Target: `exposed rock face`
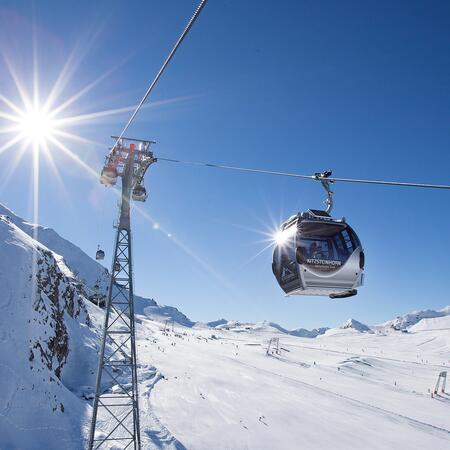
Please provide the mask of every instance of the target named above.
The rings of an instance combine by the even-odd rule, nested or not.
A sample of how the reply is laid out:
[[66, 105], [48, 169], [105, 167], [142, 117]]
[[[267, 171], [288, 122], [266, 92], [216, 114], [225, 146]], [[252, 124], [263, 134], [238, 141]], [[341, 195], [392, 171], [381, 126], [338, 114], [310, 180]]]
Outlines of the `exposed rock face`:
[[61, 376], [61, 371], [66, 362], [69, 351], [69, 336], [65, 321], [64, 315], [68, 314], [71, 318], [80, 320], [90, 327], [90, 319], [85, 306], [82, 300], [82, 296], [77, 283], [62, 272], [52, 252], [41, 248], [40, 255], [36, 261], [36, 268], [35, 279], [33, 308], [36, 313], [32, 319], [36, 325], [37, 336], [31, 340], [30, 362], [35, 361], [35, 351], [40, 357], [41, 361], [45, 363], [48, 369], [52, 370], [59, 379]]

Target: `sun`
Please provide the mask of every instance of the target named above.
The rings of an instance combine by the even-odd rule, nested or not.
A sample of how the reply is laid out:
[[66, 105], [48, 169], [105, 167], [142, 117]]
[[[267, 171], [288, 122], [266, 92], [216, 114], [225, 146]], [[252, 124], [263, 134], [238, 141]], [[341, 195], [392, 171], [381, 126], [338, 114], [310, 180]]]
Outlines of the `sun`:
[[15, 149], [11, 162], [13, 170], [19, 165], [21, 159], [31, 153], [36, 158], [34, 171], [38, 169], [38, 161], [42, 155], [58, 180], [61, 180], [56, 162], [60, 157], [57, 153], [73, 160], [83, 172], [97, 180], [99, 175], [71, 149], [70, 141], [89, 146], [98, 146], [98, 143], [82, 137], [77, 133], [73, 133], [73, 128], [87, 122], [92, 122], [99, 116], [103, 117], [116, 114], [115, 110], [79, 115], [70, 115], [69, 107], [90, 90], [104, 77], [100, 77], [68, 98], [62, 99], [61, 89], [69, 81], [64, 79], [64, 68], [47, 96], [42, 96], [39, 87], [37, 71], [33, 77], [32, 89], [27, 89], [26, 84], [21, 82], [16, 71], [9, 61], [5, 60], [6, 66], [15, 85], [19, 101], [10, 99], [0, 92], [0, 157], [10, 149]]
[[22, 134], [25, 140], [31, 143], [35, 147], [39, 147], [46, 146], [50, 140], [53, 140], [58, 131], [56, 121], [52, 119], [52, 116], [45, 109], [38, 106], [39, 107], [28, 108], [19, 119], [18, 128], [18, 132]]
[[294, 236], [296, 232], [296, 228], [295, 227], [291, 227], [285, 230], [276, 232], [273, 237], [273, 240], [276, 244], [281, 246], [287, 243], [290, 238]]

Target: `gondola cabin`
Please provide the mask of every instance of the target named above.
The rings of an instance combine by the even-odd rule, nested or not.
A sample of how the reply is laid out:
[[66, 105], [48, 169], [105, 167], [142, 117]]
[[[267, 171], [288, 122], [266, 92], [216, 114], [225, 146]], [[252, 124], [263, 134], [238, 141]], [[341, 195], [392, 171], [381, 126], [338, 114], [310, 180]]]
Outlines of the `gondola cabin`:
[[107, 164], [102, 170], [100, 180], [100, 182], [106, 186], [112, 186], [116, 184], [118, 175], [117, 170], [113, 164]]
[[342, 298], [356, 295], [356, 288], [363, 284], [364, 259], [363, 249], [357, 235], [344, 219], [334, 219], [327, 212], [318, 210], [309, 210], [293, 216], [284, 223], [275, 238], [272, 269], [275, 276], [280, 286], [287, 295], [303, 295], [328, 296], [332, 298]]
[[145, 187], [141, 185], [136, 185], [138, 186], [135, 186], [132, 192], [132, 199], [136, 201], [141, 201], [141, 202], [145, 201], [147, 197], [147, 193]]
[[96, 260], [103, 260], [105, 256], [105, 254], [103, 250], [99, 249], [96, 252]]

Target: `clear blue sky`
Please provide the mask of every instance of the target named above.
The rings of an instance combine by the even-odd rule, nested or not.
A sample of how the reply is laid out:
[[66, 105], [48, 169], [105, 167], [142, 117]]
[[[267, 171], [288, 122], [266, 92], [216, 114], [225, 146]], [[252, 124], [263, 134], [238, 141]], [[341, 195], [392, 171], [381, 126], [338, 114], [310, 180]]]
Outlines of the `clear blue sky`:
[[[330, 168], [336, 176], [449, 183], [450, 109], [450, 3], [446, 1], [283, 1], [210, 1], [150, 99], [157, 104], [142, 111], [128, 134], [158, 141], [155, 151], [159, 156], [208, 161], [309, 174]], [[440, 308], [450, 303], [447, 282], [450, 278], [449, 192], [340, 184], [335, 186], [335, 215], [345, 216], [359, 234], [366, 251], [366, 285], [356, 297], [342, 301], [308, 297], [284, 297], [271, 272], [271, 250], [267, 250], [249, 262], [265, 246], [263, 233], [296, 211], [320, 207], [324, 197], [321, 186], [312, 182], [158, 163], [150, 169], [145, 183], [151, 195], [142, 208], [173, 236], [169, 238], [136, 213], [133, 219], [136, 292], [179, 308], [195, 321], [223, 318], [253, 321], [268, 319], [289, 327], [334, 326], [351, 317], [373, 324], [417, 308]], [[87, 114], [136, 104], [196, 6], [197, 1], [81, 1], [76, 2], [3, 0], [0, 7], [0, 50], [11, 60], [22, 82], [31, 93], [33, 22], [36, 41], [42, 97], [50, 90], [72, 51], [78, 64], [59, 98], [63, 101], [115, 66], [115, 70], [71, 106], [65, 115]], [[111, 257], [116, 198], [55, 147], [50, 150], [64, 185], [64, 189], [43, 157], [41, 164], [39, 220], [93, 255], [99, 242]], [[24, 217], [32, 219], [31, 184], [31, 152], [27, 152], [7, 183], [17, 151], [16, 146], [0, 155], [0, 200]], [[99, 144], [65, 141], [72, 151], [99, 173], [111, 134], [119, 133], [130, 114], [116, 114], [69, 127], [70, 131]], [[21, 102], [2, 59], [0, 63], [0, 93], [17, 102]], [[198, 259], [194, 259], [176, 244], [174, 238], [185, 244]], [[0, 133], [0, 146], [10, 138]]]

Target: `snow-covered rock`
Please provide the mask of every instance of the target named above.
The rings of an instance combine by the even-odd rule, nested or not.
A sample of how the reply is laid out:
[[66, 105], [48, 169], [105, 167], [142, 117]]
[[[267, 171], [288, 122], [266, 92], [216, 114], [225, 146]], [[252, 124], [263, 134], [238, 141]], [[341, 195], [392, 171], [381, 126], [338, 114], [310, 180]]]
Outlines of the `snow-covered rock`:
[[214, 321], [207, 322], [206, 325], [211, 328], [214, 328], [220, 325], [223, 325], [227, 323], [228, 322], [227, 320], [222, 318], [223, 319], [221, 319]]
[[371, 332], [371, 329], [366, 325], [352, 318], [351, 318], [342, 324], [341, 328], [344, 329], [353, 329], [360, 332]]
[[[84, 295], [89, 299], [96, 302], [97, 296], [103, 303], [106, 299], [110, 281], [110, 275], [108, 270], [71, 242], [60, 236], [55, 230], [36, 224], [31, 224], [18, 216], [4, 205], [0, 204], [0, 214], [22, 231], [39, 242], [49, 249], [63, 258], [64, 264], [71, 270], [72, 274], [79, 282], [79, 286], [83, 291]], [[155, 300], [146, 298], [135, 294], [135, 310], [136, 314], [142, 314], [154, 320], [158, 320], [163, 321], [167, 319], [173, 320], [181, 325], [191, 327], [194, 323], [176, 308], [170, 306], [158, 305]]]
[[74, 244], [62, 237], [53, 229], [30, 223], [21, 218], [5, 206], [0, 203], [0, 215], [7, 216], [12, 223], [29, 236], [35, 239], [46, 247], [64, 258], [66, 264], [83, 284], [93, 289], [97, 286], [100, 291], [106, 292], [109, 285], [109, 274], [107, 269], [90, 257], [82, 250]]
[[85, 426], [84, 419], [89, 407], [77, 394], [81, 385], [93, 385], [97, 361], [97, 349], [100, 337], [99, 329], [93, 323], [98, 323], [97, 308], [85, 299], [79, 283], [61, 257], [33, 239], [5, 216], [0, 216], [0, 380], [1, 413], [0, 418], [0, 448], [11, 449], [37, 449], [82, 448], [84, 444], [80, 430]]
[[293, 336], [310, 338], [314, 338], [318, 336], [322, 335], [330, 328], [326, 327], [319, 327], [321, 328], [317, 328], [310, 330], [308, 330], [304, 328], [300, 328], [293, 330], [292, 330], [288, 333]]
[[194, 326], [195, 322], [191, 321], [186, 315], [181, 312], [176, 308], [171, 306], [160, 305], [152, 300], [155, 304], [149, 304], [149, 299], [138, 296], [135, 295], [135, 310], [136, 314], [144, 315], [149, 318], [161, 322], [165, 322], [166, 320], [173, 321], [178, 324], [186, 327], [190, 327]]

